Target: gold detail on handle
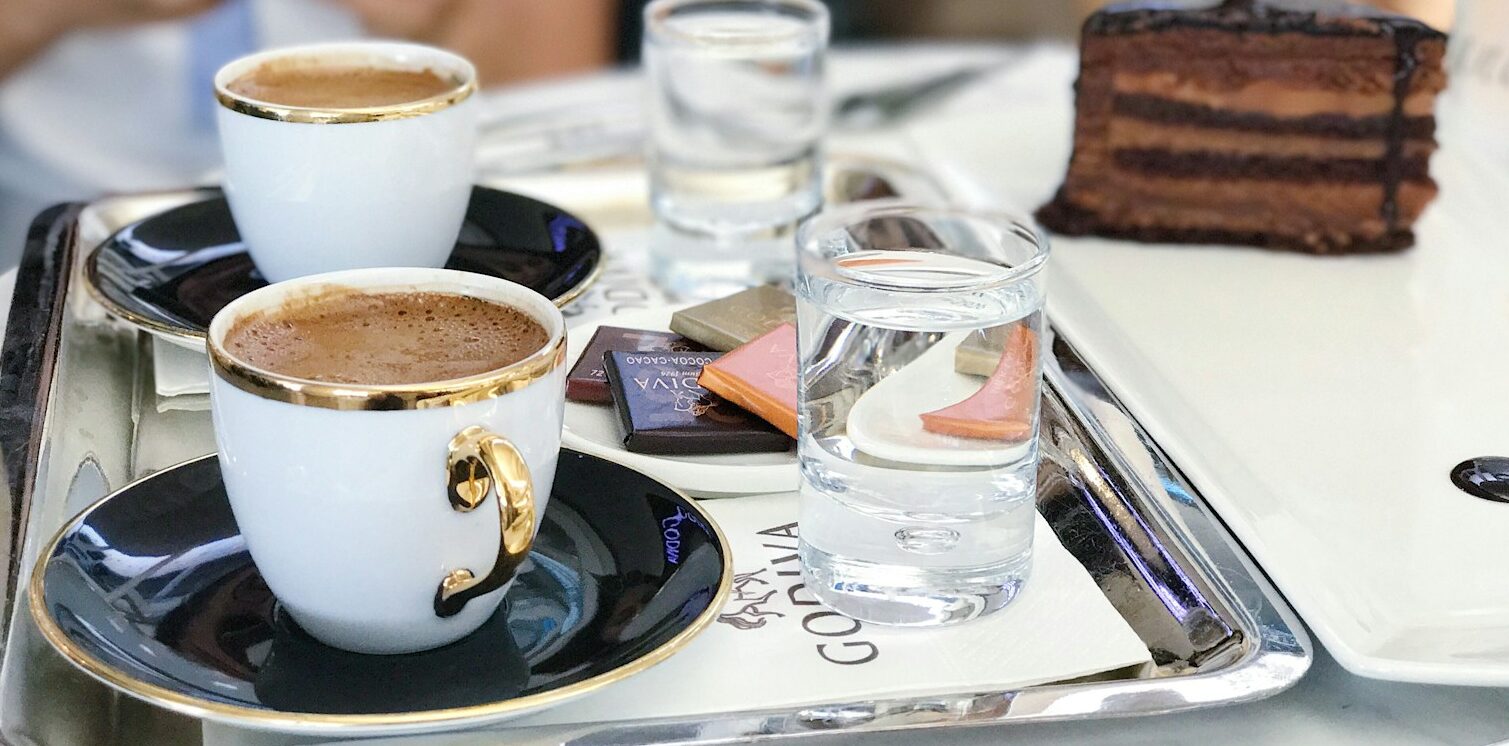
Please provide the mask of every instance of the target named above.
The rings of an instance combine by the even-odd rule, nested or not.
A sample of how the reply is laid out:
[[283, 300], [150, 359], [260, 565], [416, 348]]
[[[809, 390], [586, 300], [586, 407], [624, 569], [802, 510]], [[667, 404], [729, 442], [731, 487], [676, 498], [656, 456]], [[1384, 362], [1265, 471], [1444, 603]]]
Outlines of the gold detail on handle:
[[470, 512], [482, 504], [490, 492], [496, 492], [501, 534], [498, 555], [491, 571], [480, 580], [468, 569], [452, 570], [440, 583], [433, 601], [436, 616], [448, 617], [459, 613], [468, 601], [497, 589], [509, 581], [530, 551], [534, 534], [535, 516], [532, 479], [522, 455], [509, 440], [477, 426], [470, 426], [458, 433], [449, 444], [447, 492], [452, 508], [458, 512]]

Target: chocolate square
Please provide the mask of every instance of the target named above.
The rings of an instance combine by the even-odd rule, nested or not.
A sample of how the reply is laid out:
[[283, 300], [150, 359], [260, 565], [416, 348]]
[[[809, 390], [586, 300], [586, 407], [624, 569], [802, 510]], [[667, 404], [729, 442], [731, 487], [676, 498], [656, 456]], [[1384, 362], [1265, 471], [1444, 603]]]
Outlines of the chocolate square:
[[955, 350], [955, 370], [960, 373], [989, 377], [1000, 364], [1007, 338], [1014, 324], [1005, 324], [999, 326], [976, 330], [969, 333]]
[[589, 403], [611, 403], [613, 399], [603, 365], [605, 353], [611, 351], [704, 351], [706, 347], [674, 333], [633, 329], [610, 326], [600, 326], [593, 335], [582, 354], [570, 371], [566, 384], [566, 397], [574, 401]]
[[730, 351], [760, 336], [785, 323], [795, 323], [795, 301], [791, 293], [774, 286], [764, 285], [742, 291], [733, 295], [677, 311], [673, 316], [670, 325], [672, 330], [713, 350]]
[[624, 435], [624, 447], [631, 452], [680, 455], [785, 451], [790, 447], [791, 439], [764, 421], [696, 384], [696, 380], [704, 365], [718, 358], [719, 354], [703, 352], [633, 352], [611, 351], [604, 356], [605, 367]]

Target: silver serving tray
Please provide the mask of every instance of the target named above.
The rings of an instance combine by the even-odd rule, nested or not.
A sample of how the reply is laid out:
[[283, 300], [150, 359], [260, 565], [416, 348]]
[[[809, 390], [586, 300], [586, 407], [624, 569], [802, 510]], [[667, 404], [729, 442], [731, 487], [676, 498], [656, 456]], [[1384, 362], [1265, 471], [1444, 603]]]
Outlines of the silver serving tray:
[[[1148, 646], [1154, 665], [1131, 678], [1100, 679], [991, 692], [827, 704], [794, 711], [729, 712], [701, 718], [490, 731], [500, 742], [542, 744], [707, 743], [754, 738], [1155, 714], [1261, 699], [1294, 684], [1311, 664], [1310, 644], [1293, 613], [1180, 473], [1112, 396], [1067, 340], [1054, 336], [1047, 368], [1039, 508], [1070, 552], [1084, 564], [1116, 609]], [[0, 447], [12, 501], [2, 504], [10, 531], [0, 536], [8, 563], [2, 578], [4, 650], [0, 655], [0, 741], [10, 744], [200, 744], [201, 723], [119, 695], [75, 670], [44, 644], [17, 594], [41, 545], [73, 514], [120, 485], [172, 463], [213, 450], [206, 412], [158, 412], [152, 377], [152, 348], [144, 333], [106, 315], [83, 288], [81, 261], [101, 241], [127, 223], [200, 196], [198, 191], [111, 197], [93, 203], [60, 205], [41, 213], [30, 230], [0, 360]], [[603, 307], [635, 296], [632, 264], [614, 256], [620, 287], [610, 267]], [[840, 200], [846, 184], [862, 184], [867, 168], [888, 179], [888, 164], [845, 161], [832, 182]], [[593, 221], [592, 206], [568, 204], [574, 211]]]

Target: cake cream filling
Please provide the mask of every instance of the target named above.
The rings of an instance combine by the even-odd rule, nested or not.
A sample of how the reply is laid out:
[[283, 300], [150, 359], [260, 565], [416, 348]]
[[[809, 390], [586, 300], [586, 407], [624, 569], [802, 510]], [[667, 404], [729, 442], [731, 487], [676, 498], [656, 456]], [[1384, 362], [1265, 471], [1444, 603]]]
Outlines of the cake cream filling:
[[[1383, 159], [1388, 145], [1382, 137], [1360, 140], [1339, 139], [1321, 136], [1293, 135], [1276, 136], [1265, 133], [1145, 121], [1128, 118], [1114, 118], [1109, 124], [1106, 141], [1111, 149], [1163, 149], [1173, 153], [1214, 152], [1235, 155], [1287, 156], [1320, 159], [1338, 158]], [[1427, 140], [1409, 140], [1404, 143], [1402, 154], [1405, 158], [1428, 157], [1435, 147]]]
[[[1355, 117], [1388, 116], [1394, 111], [1395, 102], [1392, 90], [1363, 93], [1300, 85], [1282, 80], [1254, 80], [1238, 87], [1214, 88], [1201, 85], [1201, 81], [1176, 72], [1118, 72], [1112, 76], [1112, 91], [1117, 94], [1151, 95], [1169, 100], [1235, 112], [1259, 114], [1276, 117], [1298, 117], [1333, 114]], [[1436, 91], [1418, 87], [1404, 98], [1403, 109], [1404, 116], [1430, 116]]]

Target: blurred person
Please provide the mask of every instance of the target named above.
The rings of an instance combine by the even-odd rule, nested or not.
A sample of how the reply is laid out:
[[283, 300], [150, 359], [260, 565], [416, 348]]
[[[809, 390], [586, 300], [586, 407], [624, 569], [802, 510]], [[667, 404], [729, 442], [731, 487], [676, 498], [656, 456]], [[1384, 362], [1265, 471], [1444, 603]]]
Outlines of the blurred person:
[[369, 36], [403, 38], [449, 48], [473, 60], [484, 86], [594, 69], [615, 59], [619, 0], [0, 0], [0, 272], [17, 264], [29, 220], [50, 203], [94, 198], [107, 193], [180, 188], [196, 184], [219, 165], [212, 77], [225, 62], [263, 48]]

